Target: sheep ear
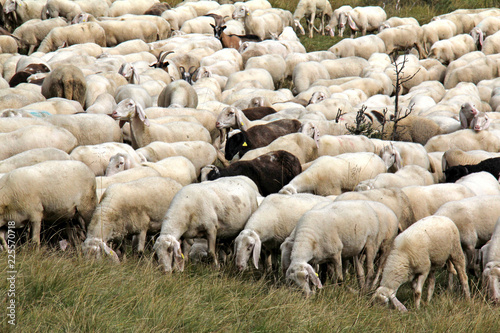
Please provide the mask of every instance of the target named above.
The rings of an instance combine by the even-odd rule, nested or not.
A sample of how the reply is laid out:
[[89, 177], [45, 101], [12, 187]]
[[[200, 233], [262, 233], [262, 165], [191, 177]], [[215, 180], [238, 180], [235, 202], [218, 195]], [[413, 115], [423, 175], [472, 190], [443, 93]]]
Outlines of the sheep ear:
[[258, 264], [261, 252], [261, 242], [260, 237], [257, 237], [255, 240], [254, 248], [253, 249], [253, 260], [255, 268], [258, 269]]
[[106, 245], [104, 241], [101, 241], [100, 246], [101, 248], [105, 253], [107, 255], [116, 263], [120, 263], [120, 261], [117, 254], [108, 246]]
[[400, 154], [397, 150], [393, 150], [395, 151], [395, 161], [396, 169], [399, 170], [402, 168], [402, 162]]
[[239, 129], [243, 130], [247, 130], [247, 129], [243, 122], [241, 121], [240, 114], [241, 111], [237, 109], [236, 108], [235, 117], [236, 125]]
[[307, 264], [306, 267], [311, 282], [318, 288], [322, 288], [322, 284], [316, 272], [315, 273], [311, 265]]
[[389, 298], [396, 309], [402, 312], [406, 312], [408, 311], [406, 307], [397, 299], [395, 295], [393, 295]]
[[479, 44], [482, 49], [484, 38], [484, 36], [482, 30], [480, 30], [479, 33]]
[[184, 256], [181, 250], [179, 242], [175, 242], [174, 245], [174, 252], [173, 250], [174, 258], [174, 263], [177, 270], [181, 272], [184, 270], [184, 266], [185, 262], [184, 260]]
[[140, 120], [147, 126], [150, 126], [150, 123], [146, 115], [144, 110], [140, 104], [136, 104], [136, 111], [138, 115]]
[[313, 131], [314, 129], [313, 138], [314, 140], [317, 148], [319, 148], [319, 141], [320, 133], [316, 126], [313, 125]]
[[358, 31], [358, 28], [356, 24], [352, 18], [351, 15], [347, 14], [349, 15], [347, 15], [348, 23], [351, 29], [356, 31], [357, 29]]

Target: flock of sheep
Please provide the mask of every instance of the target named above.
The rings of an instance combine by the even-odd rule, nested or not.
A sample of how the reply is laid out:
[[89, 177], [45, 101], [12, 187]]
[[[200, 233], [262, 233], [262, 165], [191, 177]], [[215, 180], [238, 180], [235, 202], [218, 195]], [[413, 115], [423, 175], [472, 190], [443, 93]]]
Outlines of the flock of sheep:
[[[427, 302], [433, 295], [436, 269], [446, 266], [450, 276], [448, 288], [453, 288], [453, 275], [458, 275], [463, 294], [469, 299], [468, 271], [480, 278], [491, 302], [500, 303], [500, 115], [500, 9], [459, 10], [436, 18], [422, 26], [413, 18], [388, 17], [382, 7], [341, 7], [333, 10], [327, 0], [300, 0], [294, 13], [273, 7], [265, 0], [221, 4], [214, 1], [183, 2], [173, 8], [155, 0], [2, 0], [0, 48], [0, 242], [6, 250], [7, 226], [29, 229], [32, 243], [58, 241], [63, 250], [69, 243], [91, 257], [120, 261], [124, 241], [132, 239], [134, 252], [143, 253], [149, 236], [155, 235], [153, 250], [163, 271], [183, 270], [187, 259], [211, 261], [215, 266], [230, 259], [240, 271], [247, 269], [250, 256], [256, 269], [277, 270], [279, 261], [284, 276], [298, 285], [308, 296], [323, 284], [325, 276], [340, 283], [351, 264], [362, 291], [376, 290], [373, 299], [407, 311], [395, 295], [402, 283], [414, 281], [415, 307], [419, 307], [424, 281], [428, 281]], [[304, 33], [303, 18], [310, 38], [315, 32], [342, 36], [350, 28], [352, 38], [344, 38], [326, 51], [307, 52], [295, 33]], [[350, 134], [347, 128], [355, 125], [363, 108], [365, 119], [387, 139], [399, 128], [402, 141], [391, 141]], [[410, 111], [394, 125], [396, 87], [400, 109]], [[285, 78], [292, 80], [294, 89], [280, 88]], [[40, 239], [56, 229], [53, 239]]]

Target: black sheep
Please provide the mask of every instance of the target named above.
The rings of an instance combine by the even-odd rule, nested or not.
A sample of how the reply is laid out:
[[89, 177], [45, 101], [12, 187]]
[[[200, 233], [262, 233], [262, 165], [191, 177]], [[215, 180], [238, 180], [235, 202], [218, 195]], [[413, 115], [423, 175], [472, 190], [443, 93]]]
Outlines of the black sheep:
[[206, 180], [214, 180], [221, 177], [225, 177], [241, 175], [247, 176], [255, 182], [260, 192], [263, 196], [278, 192], [283, 186], [287, 184], [297, 175], [301, 173], [302, 169], [299, 159], [295, 155], [283, 150], [279, 150], [264, 154], [252, 160], [235, 162], [225, 169], [220, 169], [214, 166], [207, 166], [210, 170], [206, 176]]
[[500, 157], [495, 157], [484, 160], [479, 163], [475, 165], [460, 165], [454, 166], [444, 170], [445, 178], [445, 182], [455, 182], [462, 177], [472, 173], [484, 171], [491, 173], [494, 177], [498, 179], [500, 175]]

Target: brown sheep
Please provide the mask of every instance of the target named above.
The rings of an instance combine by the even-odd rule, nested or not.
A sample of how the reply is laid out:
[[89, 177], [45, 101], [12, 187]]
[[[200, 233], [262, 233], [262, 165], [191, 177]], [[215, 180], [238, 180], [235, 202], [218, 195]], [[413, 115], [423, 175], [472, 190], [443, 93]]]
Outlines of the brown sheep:
[[77, 67], [73, 65], [64, 65], [57, 68], [50, 73], [45, 79], [42, 85], [42, 95], [48, 99], [54, 97], [60, 97], [79, 102], [83, 107], [85, 104], [87, 85], [83, 72]]

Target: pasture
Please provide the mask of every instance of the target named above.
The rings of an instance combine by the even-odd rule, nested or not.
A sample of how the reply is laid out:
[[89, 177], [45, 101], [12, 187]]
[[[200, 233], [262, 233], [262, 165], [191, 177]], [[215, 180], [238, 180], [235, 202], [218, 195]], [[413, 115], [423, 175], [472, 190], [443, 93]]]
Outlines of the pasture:
[[[0, 251], [0, 289], [6, 291], [3, 297], [0, 332], [260, 332], [500, 332], [500, 307], [491, 303], [480, 279], [468, 274], [472, 300], [466, 300], [460, 292], [456, 276], [453, 292], [447, 290], [447, 272], [443, 269], [438, 272], [435, 292], [431, 303], [423, 302], [419, 310], [414, 308], [412, 283], [405, 283], [397, 292], [398, 298], [410, 311], [403, 313], [371, 302], [375, 289], [365, 293], [360, 292], [353, 267], [350, 267], [342, 285], [328, 280], [319, 291], [308, 298], [278, 270], [267, 273], [255, 270], [250, 262], [250, 268], [240, 273], [232, 261], [217, 269], [208, 264], [188, 262], [183, 272], [163, 273], [154, 257], [153, 242], [149, 239], [143, 255], [139, 257], [128, 243], [123, 261], [117, 265], [107, 258], [96, 260], [87, 258], [80, 248], [63, 251], [43, 237], [40, 249], [36, 250], [27, 241], [27, 231], [20, 228], [13, 239], [17, 242], [10, 252]], [[382, 1], [358, 0], [348, 1], [330, 0], [333, 9], [348, 4], [352, 6], [385, 5], [386, 16], [415, 17], [421, 25], [429, 22], [433, 17], [462, 8], [481, 8], [498, 7], [498, 0], [401, 0], [396, 10], [396, 0]], [[315, 34], [313, 38], [298, 36], [307, 52], [327, 50], [344, 38]], [[294, 12], [299, 0], [270, 0], [271, 6]], [[293, 88], [293, 81], [289, 78], [280, 83], [279, 88]], [[100, 185], [107, 180], [103, 177], [98, 180], [98, 191], [106, 189]], [[164, 0], [174, 8], [180, 0]], [[157, 92], [162, 91], [152, 84], [149, 88]], [[193, 172], [188, 177], [190, 181], [196, 178]], [[203, 128], [205, 137], [212, 134]], [[138, 154], [137, 162], [143, 162]], [[217, 165], [224, 164], [218, 159]]]

